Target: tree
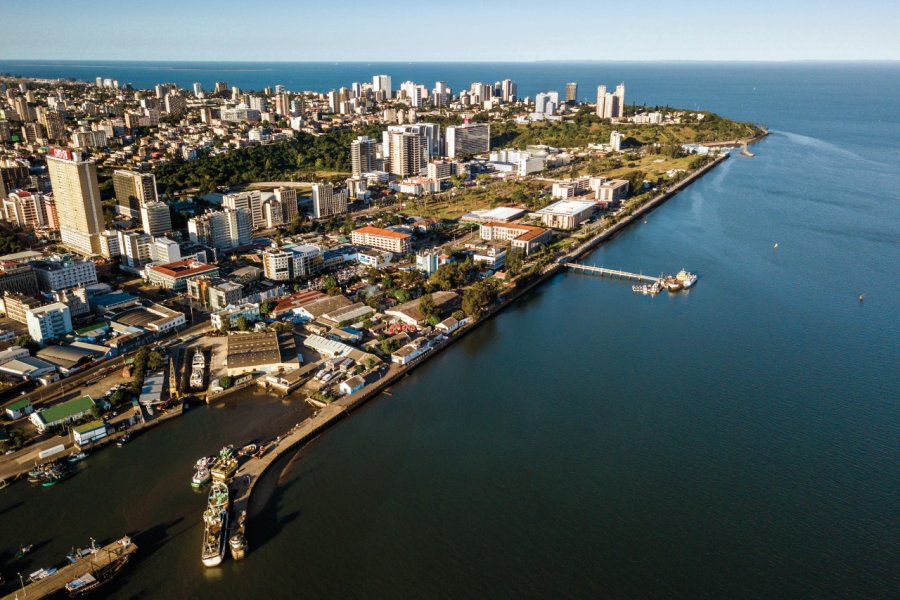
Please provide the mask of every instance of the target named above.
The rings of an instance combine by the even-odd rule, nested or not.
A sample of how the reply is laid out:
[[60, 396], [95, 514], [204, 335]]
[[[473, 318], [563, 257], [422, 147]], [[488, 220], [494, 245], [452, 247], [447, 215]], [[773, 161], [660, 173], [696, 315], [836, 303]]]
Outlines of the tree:
[[493, 280], [488, 279], [474, 284], [467, 288], [463, 294], [462, 303], [462, 308], [466, 313], [474, 319], [479, 318], [486, 308], [497, 299], [498, 292], [497, 287]]
[[39, 344], [28, 334], [23, 334], [16, 337], [15, 344], [28, 350], [33, 353], [40, 349]]
[[399, 288], [393, 292], [394, 297], [401, 303], [406, 302], [410, 300], [410, 295], [409, 291], [405, 289]]
[[156, 371], [160, 369], [164, 366], [165, 362], [163, 355], [159, 352], [154, 350], [150, 352], [148, 356], [147, 367], [148, 371]]
[[505, 264], [505, 269], [509, 274], [514, 276], [519, 273], [523, 265], [523, 251], [519, 248], [510, 248], [507, 253]]
[[461, 310], [457, 310], [452, 313], [452, 317], [458, 321], [459, 321], [463, 320], [466, 316], [465, 312]]
[[273, 309], [275, 305], [275, 303], [269, 300], [265, 300], [260, 306], [259, 310], [262, 315], [269, 315]]
[[218, 379], [218, 385], [224, 389], [230, 389], [233, 385], [233, 381], [232, 377], [228, 376], [223, 376]]
[[426, 318], [438, 315], [437, 307], [431, 293], [426, 293], [421, 298], [419, 302], [419, 310], [424, 314]]
[[237, 320], [237, 326], [240, 331], [248, 331], [250, 328], [250, 324], [248, 319], [244, 315], [240, 315]]
[[393, 345], [390, 339], [386, 339], [381, 341], [380, 346], [381, 353], [386, 356], [390, 355], [393, 350]]
[[635, 195], [639, 194], [643, 186], [643, 183], [646, 175], [643, 171], [637, 170], [629, 173], [626, 178], [629, 182], [629, 189], [631, 194]]
[[114, 407], [119, 404], [125, 400], [127, 396], [124, 390], [120, 388], [121, 389], [117, 389], [110, 394], [109, 401]]
[[232, 324], [230, 318], [227, 317], [222, 320], [220, 331], [225, 334], [232, 330]]

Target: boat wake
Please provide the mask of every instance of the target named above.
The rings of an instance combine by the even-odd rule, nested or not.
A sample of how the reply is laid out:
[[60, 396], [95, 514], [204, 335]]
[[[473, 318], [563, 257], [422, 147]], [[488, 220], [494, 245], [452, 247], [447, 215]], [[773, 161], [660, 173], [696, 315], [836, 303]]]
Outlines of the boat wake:
[[816, 150], [828, 151], [834, 154], [847, 158], [851, 158], [864, 161], [863, 157], [855, 153], [830, 142], [821, 139], [786, 131], [777, 130], [777, 131], [770, 132], [785, 136], [790, 141], [796, 144], [809, 147]]

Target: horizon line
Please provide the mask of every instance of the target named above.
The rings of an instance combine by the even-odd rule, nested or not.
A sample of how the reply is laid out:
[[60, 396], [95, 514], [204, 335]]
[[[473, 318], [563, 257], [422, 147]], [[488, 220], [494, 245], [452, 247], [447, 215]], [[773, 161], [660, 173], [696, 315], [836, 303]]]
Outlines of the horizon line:
[[329, 59], [307, 60], [263, 59], [203, 59], [183, 58], [175, 59], [83, 58], [45, 58], [0, 58], [0, 62], [10, 63], [19, 61], [32, 62], [40, 61], [73, 62], [83, 61], [98, 62], [130, 62], [139, 63], [162, 62], [187, 63], [195, 62], [216, 63], [269, 63], [292, 64], [320, 64], [325, 63], [344, 64], [517, 64], [562, 63], [853, 63], [900, 62], [900, 58], [797, 58], [775, 59], [685, 59], [670, 58], [650, 59], [532, 59], [528, 60], [500, 59], [468, 60], [420, 60], [414, 61], [392, 60], [347, 60]]

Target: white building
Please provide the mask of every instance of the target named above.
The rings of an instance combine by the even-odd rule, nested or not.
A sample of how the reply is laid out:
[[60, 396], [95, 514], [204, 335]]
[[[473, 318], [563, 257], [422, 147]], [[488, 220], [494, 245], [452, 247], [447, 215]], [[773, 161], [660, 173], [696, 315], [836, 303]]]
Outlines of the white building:
[[313, 217], [319, 219], [347, 213], [347, 195], [342, 191], [335, 192], [332, 183], [315, 183], [312, 189], [313, 211]]
[[451, 158], [476, 155], [490, 152], [490, 125], [486, 123], [467, 123], [462, 125], [447, 127], [446, 132], [446, 155]]
[[541, 218], [542, 223], [546, 226], [559, 229], [573, 229], [577, 227], [582, 223], [590, 218], [597, 205], [593, 202], [573, 200], [560, 200], [536, 212]]
[[47, 260], [34, 262], [32, 266], [42, 291], [52, 291], [90, 284], [98, 282], [96, 268], [93, 262], [89, 260], [76, 259], [71, 255], [58, 255]]
[[149, 235], [154, 237], [166, 234], [172, 231], [172, 222], [169, 208], [167, 204], [160, 202], [150, 202], [142, 205], [140, 211], [143, 231]]
[[30, 336], [37, 342], [42, 344], [49, 340], [59, 338], [73, 330], [70, 311], [67, 305], [58, 302], [30, 309], [26, 313], [26, 322]]

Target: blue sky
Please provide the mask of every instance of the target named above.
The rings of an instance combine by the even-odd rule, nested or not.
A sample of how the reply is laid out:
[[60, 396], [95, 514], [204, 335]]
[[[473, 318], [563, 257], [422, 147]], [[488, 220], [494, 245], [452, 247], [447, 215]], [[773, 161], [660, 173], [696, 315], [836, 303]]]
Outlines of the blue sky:
[[489, 0], [478, 2], [399, 2], [392, 0], [340, 0], [335, 2], [218, 0], [157, 0], [139, 3], [123, 1], [0, 0], [4, 29], [0, 39], [0, 59], [195, 60], [371, 61], [494, 60], [787, 60], [900, 59], [900, 2], [893, 0], [819, 0], [754, 0], [614, 1]]

